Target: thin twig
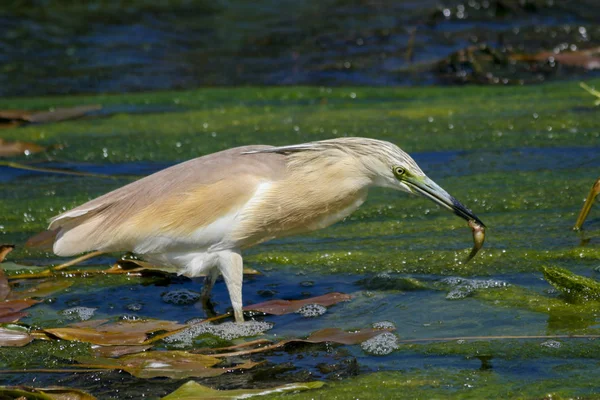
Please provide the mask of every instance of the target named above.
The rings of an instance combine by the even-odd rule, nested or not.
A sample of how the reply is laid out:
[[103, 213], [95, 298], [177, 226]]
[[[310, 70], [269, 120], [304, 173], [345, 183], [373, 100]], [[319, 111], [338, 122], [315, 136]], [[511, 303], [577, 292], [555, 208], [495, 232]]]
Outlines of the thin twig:
[[94, 251], [89, 253], [88, 253], [59, 265], [52, 268], [54, 271], [58, 271], [69, 267], [78, 264], [91, 258], [101, 255], [106, 253], [103, 251]]
[[21, 373], [65, 373], [88, 372], [97, 372], [103, 370], [101, 367], [96, 369], [35, 369], [13, 370], [0, 370], [0, 374]]
[[90, 177], [103, 178], [115, 179], [116, 177], [110, 175], [102, 174], [91, 173], [76, 171], [71, 171], [62, 169], [54, 168], [40, 167], [36, 167], [24, 164], [10, 161], [0, 161], [0, 166], [4, 166], [17, 169], [41, 172], [57, 173], [60, 174], [78, 176]]
[[595, 339], [600, 338], [600, 335], [534, 335], [530, 336], [526, 335], [512, 335], [507, 336], [476, 336], [454, 337], [432, 338], [409, 339], [399, 340], [399, 343], [412, 343], [436, 341], [437, 342], [443, 342], [465, 340], [500, 340], [507, 339], [505, 340], [518, 339]]

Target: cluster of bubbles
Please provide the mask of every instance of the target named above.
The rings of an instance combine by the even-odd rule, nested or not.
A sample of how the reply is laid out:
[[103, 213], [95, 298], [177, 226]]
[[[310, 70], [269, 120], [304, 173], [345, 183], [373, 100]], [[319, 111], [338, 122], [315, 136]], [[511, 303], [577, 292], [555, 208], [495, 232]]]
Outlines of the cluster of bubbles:
[[73, 320], [78, 319], [82, 321], [89, 320], [94, 314], [97, 308], [81, 307], [74, 307], [72, 308], [66, 309], [61, 312], [62, 315], [66, 316], [67, 319]]
[[372, 324], [372, 327], [375, 329], [383, 329], [392, 330], [396, 328], [395, 324], [393, 322], [389, 321], [379, 321], [381, 322], [376, 322]]
[[539, 344], [542, 346], [550, 348], [556, 348], [556, 349], [561, 347], [561, 342], [554, 340], [549, 340]]
[[397, 336], [390, 332], [384, 332], [361, 343], [361, 348], [366, 352], [373, 355], [378, 355], [378, 356], [390, 354], [395, 350], [399, 348], [399, 345]]
[[274, 324], [260, 321], [247, 321], [243, 323], [226, 322], [218, 325], [199, 322], [179, 332], [164, 339], [166, 342], [174, 344], [177, 347], [187, 347], [192, 345], [194, 338], [203, 334], [210, 334], [225, 340], [231, 340], [242, 337], [249, 337], [259, 335], [272, 328]]
[[442, 279], [441, 283], [452, 287], [452, 290], [447, 294], [446, 298], [451, 300], [462, 299], [469, 296], [475, 292], [476, 290], [492, 288], [500, 288], [510, 286], [510, 284], [503, 281], [491, 279], [487, 280], [462, 278], [456, 277]]
[[296, 313], [297, 313], [304, 317], [309, 318], [317, 317], [322, 315], [326, 313], [327, 312], [327, 308], [321, 305], [317, 304], [306, 304], [296, 311]]
[[200, 297], [200, 294], [186, 289], [179, 289], [164, 293], [161, 297], [164, 302], [172, 304], [181, 305], [185, 305], [192, 304], [198, 301]]

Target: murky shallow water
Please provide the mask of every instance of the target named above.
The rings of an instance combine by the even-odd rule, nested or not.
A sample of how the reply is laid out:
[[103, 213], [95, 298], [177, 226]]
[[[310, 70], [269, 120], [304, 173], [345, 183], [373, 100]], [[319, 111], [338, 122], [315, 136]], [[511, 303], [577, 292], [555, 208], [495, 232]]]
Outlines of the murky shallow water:
[[[571, 230], [585, 195], [598, 175], [600, 160], [594, 107], [581, 112], [592, 100], [565, 85], [502, 92], [496, 89], [334, 90], [332, 94], [313, 88], [226, 90], [154, 94], [127, 98], [85, 98], [85, 103], [172, 105], [174, 97], [183, 101], [180, 109], [152, 114], [112, 114], [104, 118], [4, 130], [6, 138], [63, 144], [64, 148], [36, 157], [16, 159], [41, 166], [112, 175], [112, 178], [78, 177], [0, 167], [1, 208], [0, 241], [19, 245], [8, 258], [22, 264], [51, 265], [62, 260], [45, 252], [23, 250], [21, 244], [54, 214], [181, 160], [237, 144], [299, 142], [346, 134], [384, 138], [403, 145], [434, 180], [472, 209], [488, 226], [486, 245], [470, 264], [461, 264], [471, 246], [471, 232], [463, 221], [423, 199], [384, 190], [373, 190], [367, 202], [344, 222], [311, 234], [275, 240], [246, 251], [246, 264], [262, 273], [245, 277], [244, 292], [245, 305], [272, 299], [299, 299], [337, 291], [354, 295], [353, 300], [330, 307], [321, 317], [307, 318], [297, 314], [255, 318], [275, 324], [263, 337], [270, 339], [304, 338], [321, 328], [362, 329], [384, 320], [394, 323], [399, 340], [494, 336], [505, 338], [438, 342], [400, 343], [400, 348], [385, 356], [370, 355], [359, 345], [293, 345], [251, 358], [268, 362], [253, 369], [198, 381], [217, 389], [267, 387], [280, 383], [323, 379], [333, 391], [352, 387], [369, 392], [370, 379], [405, 384], [422, 381], [423, 398], [474, 393], [484, 387], [495, 393], [506, 388], [539, 396], [551, 380], [560, 383], [568, 396], [597, 394], [598, 340], [558, 338], [559, 348], [544, 346], [548, 339], [509, 339], [505, 336], [578, 334], [600, 334], [598, 303], [579, 305], [566, 303], [542, 277], [541, 266], [559, 266], [598, 280], [600, 276], [600, 243], [598, 209], [594, 208], [581, 234]], [[23, 323], [52, 328], [72, 322], [62, 311], [78, 307], [96, 308], [93, 318], [135, 316], [181, 321], [206, 316], [199, 304], [177, 305], [163, 301], [163, 293], [183, 289], [198, 293], [202, 281], [173, 277], [105, 277], [72, 278], [75, 285], [52, 296], [53, 300], [32, 307]], [[176, 390], [183, 380], [134, 378], [125, 372], [25, 373], [0, 373], [0, 384], [61, 385], [83, 388], [102, 398], [139, 398], [141, 392], [154, 399]], [[60, 342], [56, 346], [38, 341], [19, 349], [0, 348], [1, 369], [64, 368], [77, 353], [87, 352], [87, 346]], [[217, 313], [227, 312], [230, 303], [222, 281], [212, 290]], [[112, 265], [116, 254], [85, 263], [88, 267]], [[39, 107], [47, 99], [36, 99], [20, 106]], [[412, 287], [407, 278], [415, 278], [423, 287]], [[209, 343], [201, 337], [196, 346]]]
[[595, 0], [577, 1], [504, 1], [420, 0], [359, 2], [334, 0], [324, 1], [221, 1], [189, 0], [161, 2], [141, 0], [130, 1], [127, 6], [103, 0], [74, 4], [68, 1], [7, 2], [0, 11], [0, 96], [12, 96], [72, 93], [124, 92], [222, 85], [409, 85], [417, 83], [484, 82], [486, 72], [511, 82], [540, 82], [547, 79], [591, 76], [585, 70], [548, 62], [522, 66], [502, 62], [489, 71], [478, 72], [479, 64], [449, 59], [451, 54], [472, 46], [486, 45], [501, 54], [512, 52], [530, 54], [545, 51], [579, 50], [598, 47], [600, 34], [598, 23], [600, 12]]

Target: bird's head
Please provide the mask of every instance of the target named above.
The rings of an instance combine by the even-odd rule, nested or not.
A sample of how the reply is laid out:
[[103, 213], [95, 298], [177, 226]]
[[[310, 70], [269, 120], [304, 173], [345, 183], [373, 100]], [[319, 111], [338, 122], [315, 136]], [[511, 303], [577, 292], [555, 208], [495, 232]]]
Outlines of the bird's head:
[[485, 226], [475, 214], [428, 177], [408, 154], [392, 143], [375, 140], [368, 140], [368, 147], [372, 151], [361, 156], [362, 161], [373, 175], [373, 183], [378, 186], [387, 187], [413, 194], [421, 195], [431, 200], [435, 203], [449, 210], [468, 221], [476, 221], [480, 226]]

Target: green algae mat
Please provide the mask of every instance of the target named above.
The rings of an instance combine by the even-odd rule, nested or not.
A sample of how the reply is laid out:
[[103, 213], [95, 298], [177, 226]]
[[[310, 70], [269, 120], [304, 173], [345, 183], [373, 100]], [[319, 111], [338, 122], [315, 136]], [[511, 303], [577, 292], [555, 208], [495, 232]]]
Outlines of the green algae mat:
[[[236, 398], [253, 396], [332, 399], [377, 398], [600, 398], [600, 208], [594, 206], [580, 233], [571, 230], [591, 186], [600, 175], [600, 108], [593, 105], [596, 99], [573, 82], [523, 87], [397, 88], [323, 88], [313, 87], [213, 89], [116, 95], [0, 99], [0, 244], [16, 245], [1, 265], [4, 273], [0, 278], [0, 392], [4, 397], [51, 398], [195, 398]], [[51, 216], [172, 164], [234, 146], [250, 144], [284, 145], [341, 136], [359, 136], [390, 140], [409, 152], [430, 177], [470, 208], [487, 224], [486, 244], [473, 261], [464, 264], [473, 240], [465, 222], [426, 200], [387, 190], [372, 190], [366, 203], [345, 221], [315, 233], [271, 241], [247, 251], [243, 303], [253, 310], [252, 321], [238, 327], [227, 318], [210, 319], [198, 300], [203, 280], [184, 278], [134, 260], [112, 267], [122, 254], [107, 254], [58, 271], [48, 269], [65, 261], [52, 254], [23, 247], [27, 238], [44, 229]], [[224, 283], [219, 281], [212, 293], [216, 315], [225, 315], [230, 305]], [[273, 300], [300, 300], [273, 311]], [[73, 107], [82, 112], [69, 115], [64, 110]]]

